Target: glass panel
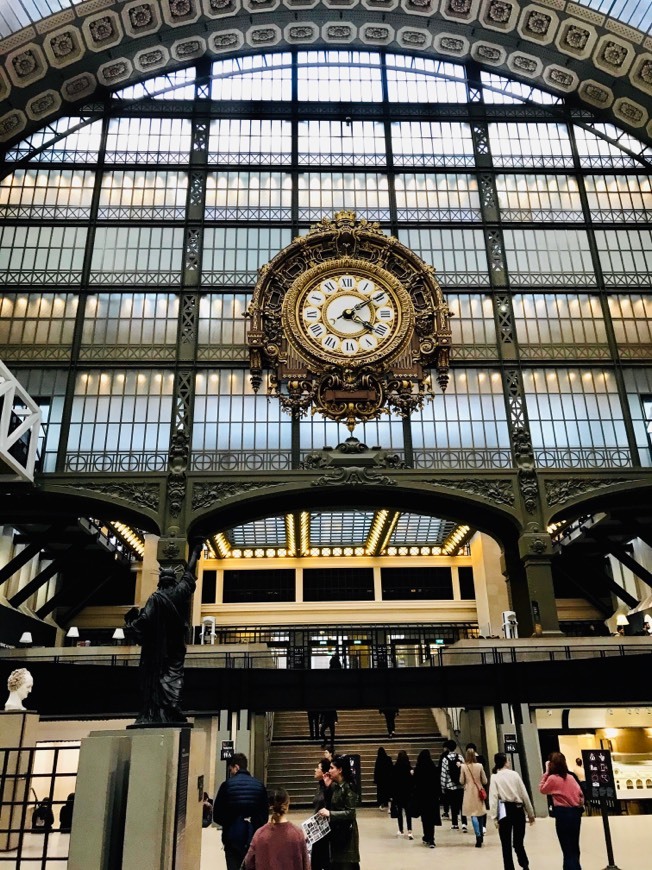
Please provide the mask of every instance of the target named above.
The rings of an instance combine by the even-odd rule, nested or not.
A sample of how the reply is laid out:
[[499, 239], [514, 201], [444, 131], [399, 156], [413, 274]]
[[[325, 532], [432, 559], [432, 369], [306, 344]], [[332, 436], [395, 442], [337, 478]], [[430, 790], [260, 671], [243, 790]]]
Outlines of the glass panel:
[[107, 138], [106, 163], [130, 163], [135, 161], [151, 163], [172, 164], [187, 163], [189, 157], [191, 144], [191, 123], [189, 119], [175, 118], [147, 118], [128, 117], [110, 119]]
[[577, 180], [573, 176], [557, 175], [534, 175], [533, 174], [496, 175], [496, 185], [502, 220], [523, 222], [528, 221], [554, 221], [558, 222], [583, 221], [583, 213]]
[[319, 220], [325, 216], [330, 216], [337, 211], [348, 208], [356, 212], [358, 219], [363, 218], [370, 220], [388, 221], [390, 219], [388, 181], [387, 176], [375, 173], [345, 173], [338, 172], [326, 174], [303, 173], [298, 176], [299, 220]]
[[498, 353], [492, 297], [477, 295], [463, 295], [447, 293], [448, 309], [454, 314], [450, 321], [452, 336], [452, 355], [455, 360], [472, 359], [497, 359]]
[[267, 101], [290, 100], [292, 95], [292, 81], [291, 56], [288, 52], [241, 57], [218, 61], [213, 64], [212, 70], [211, 97], [215, 100], [254, 100]]
[[113, 99], [127, 100], [154, 99], [193, 100], [195, 92], [195, 67], [188, 67], [184, 69], [172, 71], [156, 77], [126, 87], [112, 93]]
[[279, 470], [291, 467], [291, 418], [283, 413], [279, 402], [269, 400], [264, 389], [258, 394], [253, 393], [248, 372], [243, 369], [221, 369], [197, 373], [196, 392], [193, 419], [192, 470], [203, 471], [244, 470]]
[[179, 303], [176, 296], [166, 293], [106, 293], [88, 297], [86, 305], [82, 341], [81, 357], [88, 359], [144, 358], [155, 359], [173, 359], [176, 345]]
[[644, 285], [648, 288], [652, 280], [652, 230], [632, 229], [630, 230], [595, 230], [595, 238], [603, 273], [604, 282], [608, 286], [629, 286]]
[[104, 174], [102, 179], [98, 215], [99, 219], [124, 220], [140, 220], [145, 219], [166, 220], [183, 219], [185, 215], [185, 206], [188, 182], [188, 174], [184, 172], [142, 171], [111, 171]]
[[373, 512], [354, 511], [340, 512], [328, 512], [312, 513], [310, 519], [310, 544], [317, 546], [362, 546], [366, 543], [374, 516]]
[[202, 278], [205, 285], [254, 285], [258, 277], [258, 269], [272, 258], [279, 251], [290, 243], [293, 234], [289, 228], [263, 227], [247, 226], [245, 227], [206, 227], [204, 234], [203, 267]]
[[570, 228], [563, 229], [543, 229], [539, 230], [519, 229], [504, 229], [505, 255], [512, 285], [521, 286], [531, 284], [586, 286], [594, 285], [596, 280], [586, 230]]
[[[6, 158], [9, 162], [29, 157], [32, 161], [42, 163], [93, 163], [97, 161], [101, 143], [102, 129], [102, 122], [98, 121], [88, 124], [84, 123], [83, 118], [60, 118], [41, 130], [36, 132], [8, 151]], [[34, 149], [40, 148], [80, 123], [83, 125], [77, 130], [68, 134], [44, 149], [38, 154], [33, 154]]]
[[518, 295], [513, 297], [513, 308], [521, 356], [525, 358], [547, 358], [602, 357], [606, 358], [610, 356], [600, 300], [597, 296], [561, 294], [547, 295]]
[[405, 545], [416, 545], [420, 544], [434, 546], [442, 544], [456, 526], [455, 522], [432, 517], [409, 513], [403, 513], [399, 517], [389, 543], [394, 546]]
[[234, 528], [229, 531], [228, 536], [234, 547], [286, 547], [286, 542], [285, 516], [277, 516], [260, 519]]
[[59, 358], [68, 358], [72, 342], [78, 301], [78, 297], [68, 294], [8, 294], [0, 297], [0, 356], [5, 362], [25, 353], [31, 360], [40, 357], [53, 359], [53, 350], [51, 346], [58, 348], [59, 352], [54, 355]]
[[427, 58], [396, 55], [388, 55], [386, 59], [388, 96], [389, 101], [401, 103], [432, 102], [466, 103], [467, 95], [464, 68], [458, 65]]
[[481, 79], [483, 86], [483, 98], [485, 103], [492, 104], [521, 104], [525, 101], [540, 104], [560, 104], [564, 99], [560, 96], [549, 93], [524, 82], [519, 82], [505, 78], [489, 72], [481, 71]]
[[65, 470], [78, 472], [161, 471], [167, 468], [174, 379], [173, 371], [84, 371], [77, 374]]
[[394, 166], [443, 167], [473, 167], [475, 163], [472, 134], [469, 124], [454, 122], [403, 121], [391, 123], [391, 131]]
[[557, 168], [572, 167], [573, 163], [570, 139], [566, 125], [559, 123], [489, 123], [489, 136], [494, 165], [498, 167]]
[[652, 177], [640, 175], [588, 175], [585, 179], [588, 202], [592, 220], [610, 222], [652, 222]]
[[28, 168], [17, 170], [0, 181], [0, 216], [6, 218], [35, 218], [48, 220], [89, 219], [95, 177], [93, 172], [75, 169], [63, 169], [56, 170]]
[[620, 295], [607, 297], [613, 324], [614, 334], [619, 347], [618, 352], [621, 358], [635, 359], [652, 357], [652, 295]]
[[251, 297], [244, 294], [226, 293], [224, 294], [210, 294], [201, 297], [200, 304], [198, 330], [198, 344], [201, 352], [202, 347], [209, 348], [219, 356], [225, 359], [233, 359], [233, 348], [245, 349], [246, 343], [246, 326], [245, 315]]
[[38, 451], [40, 469], [45, 472], [56, 472], [56, 460], [61, 434], [61, 424], [64, 407], [68, 375], [68, 370], [36, 369], [17, 369], [15, 373], [17, 379], [27, 391], [33, 400], [41, 407], [43, 420]]
[[399, 234], [401, 241], [416, 252], [428, 263], [436, 268], [440, 282], [446, 286], [479, 285], [488, 285], [489, 281], [486, 251], [482, 230], [450, 229], [425, 229], [409, 228], [401, 230]]
[[[512, 464], [506, 409], [501, 376], [498, 371], [479, 371], [455, 367], [445, 395], [436, 389], [433, 401], [411, 417], [415, 464], [416, 468], [506, 468]], [[435, 384], [436, 379], [434, 371], [431, 378]]]
[[277, 165], [290, 163], [292, 147], [291, 126], [290, 122], [277, 120], [239, 119], [220, 119], [211, 121], [210, 127], [208, 164], [226, 164]]
[[99, 226], [96, 231], [92, 258], [90, 279], [91, 283], [140, 284], [179, 284], [181, 279], [183, 228], [129, 225], [114, 227]]
[[345, 51], [315, 51], [298, 53], [298, 100], [304, 101], [356, 103], [361, 102], [378, 102], [382, 100], [382, 87], [379, 55], [374, 53], [343, 50]]
[[253, 172], [225, 172], [208, 174], [206, 184], [206, 219], [211, 220], [290, 220], [292, 199], [291, 178], [290, 173], [251, 171]]
[[627, 438], [614, 375], [610, 370], [566, 368], [559, 367], [554, 370], [523, 370], [523, 384], [536, 463], [540, 467], [576, 468], [581, 467], [623, 467], [631, 465], [630, 453], [627, 447]]
[[641, 463], [644, 467], [652, 467], [652, 368], [623, 369], [623, 374], [630, 412], [633, 424], [636, 444], [638, 449]]
[[308, 165], [345, 165], [354, 166], [386, 164], [386, 147], [383, 123], [372, 121], [334, 121], [314, 120], [298, 121], [298, 156], [299, 164]]
[[415, 173], [395, 175], [395, 184], [397, 207], [397, 217], [399, 221], [471, 221], [481, 220], [480, 202], [476, 177], [472, 175], [445, 173], [433, 174]]
[[[582, 127], [576, 126], [574, 132], [581, 166], [593, 168], [640, 168], [641, 163], [622, 149], [627, 149], [637, 154], [643, 150], [640, 142], [611, 124], [593, 124], [592, 129], [609, 137], [613, 142], [607, 141], [595, 133]], [[645, 153], [649, 154], [651, 149], [645, 149]]]
[[18, 284], [22, 283], [46, 285], [58, 284], [62, 285], [79, 284], [81, 278], [87, 232], [87, 227], [64, 226], [60, 223], [55, 225], [25, 226], [8, 226], [0, 227], [0, 274], [6, 283]]

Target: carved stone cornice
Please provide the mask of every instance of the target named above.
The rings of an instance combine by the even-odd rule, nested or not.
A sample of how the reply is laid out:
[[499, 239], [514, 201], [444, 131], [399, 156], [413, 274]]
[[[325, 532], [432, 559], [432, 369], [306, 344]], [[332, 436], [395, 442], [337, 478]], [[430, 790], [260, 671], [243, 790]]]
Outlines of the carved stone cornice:
[[356, 486], [381, 485], [395, 487], [397, 482], [386, 475], [380, 473], [372, 468], [366, 467], [348, 466], [350, 467], [335, 467], [329, 470], [322, 476], [316, 480], [312, 481], [311, 486], [337, 486], [341, 485]]
[[160, 503], [160, 485], [152, 483], [132, 483], [117, 481], [114, 482], [100, 483], [57, 484], [57, 488], [74, 490], [80, 492], [97, 493], [115, 498], [149, 509], [158, 510]]
[[630, 484], [635, 482], [629, 478], [610, 478], [549, 480], [545, 481], [546, 503], [550, 506], [564, 504], [572, 499], [590, 492], [621, 484]]
[[424, 483], [439, 487], [460, 490], [467, 493], [484, 498], [495, 503], [512, 507], [515, 503], [515, 494], [513, 482], [507, 479], [487, 480], [466, 478], [462, 479], [440, 479], [424, 479]]
[[255, 483], [237, 481], [233, 482], [194, 484], [192, 492], [192, 510], [199, 510], [213, 506], [222, 501], [253, 490], [270, 488], [282, 486], [284, 482], [261, 482]]

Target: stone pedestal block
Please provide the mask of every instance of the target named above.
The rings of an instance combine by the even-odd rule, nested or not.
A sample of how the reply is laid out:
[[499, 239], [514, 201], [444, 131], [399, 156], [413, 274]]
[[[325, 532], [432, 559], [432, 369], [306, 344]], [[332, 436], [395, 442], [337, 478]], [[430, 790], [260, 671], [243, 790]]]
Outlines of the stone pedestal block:
[[186, 727], [132, 728], [119, 732], [94, 732], [82, 741], [68, 866], [68, 870], [119, 870], [196, 870], [200, 862], [203, 783], [204, 736]]

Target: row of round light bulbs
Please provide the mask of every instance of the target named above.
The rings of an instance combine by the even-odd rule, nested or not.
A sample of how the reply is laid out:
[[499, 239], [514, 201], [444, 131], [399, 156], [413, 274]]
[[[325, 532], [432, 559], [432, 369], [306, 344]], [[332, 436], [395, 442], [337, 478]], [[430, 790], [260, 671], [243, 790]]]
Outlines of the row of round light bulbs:
[[[364, 547], [313, 547], [303, 556], [318, 557], [345, 557], [369, 555]], [[233, 558], [285, 558], [292, 555], [286, 548], [275, 549], [271, 548], [248, 549], [233, 549], [228, 555]], [[389, 547], [386, 551], [386, 556], [436, 556], [442, 554], [442, 548], [429, 546], [403, 546], [399, 547]]]

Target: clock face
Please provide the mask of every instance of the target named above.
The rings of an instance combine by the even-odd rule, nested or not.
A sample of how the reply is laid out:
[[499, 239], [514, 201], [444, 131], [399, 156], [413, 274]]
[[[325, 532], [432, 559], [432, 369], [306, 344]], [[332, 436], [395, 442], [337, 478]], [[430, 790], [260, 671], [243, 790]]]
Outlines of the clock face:
[[389, 273], [380, 267], [361, 261], [346, 258], [335, 262], [321, 264], [309, 270], [291, 286], [284, 303], [284, 313], [287, 319], [286, 334], [289, 342], [302, 354], [329, 362], [336, 361], [340, 364], [373, 362], [403, 349], [409, 339], [414, 317], [411, 300], [402, 285]]

